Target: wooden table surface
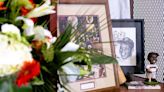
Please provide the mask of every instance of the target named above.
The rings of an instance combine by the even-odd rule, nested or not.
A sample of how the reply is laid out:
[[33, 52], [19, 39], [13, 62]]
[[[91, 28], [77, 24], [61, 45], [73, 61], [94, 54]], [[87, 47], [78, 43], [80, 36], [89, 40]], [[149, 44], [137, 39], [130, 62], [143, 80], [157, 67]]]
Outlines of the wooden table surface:
[[161, 84], [161, 89], [132, 89], [128, 90], [125, 86], [121, 86], [118, 88], [114, 87], [105, 89], [101, 90], [103, 89], [92, 91], [88, 91], [91, 92], [164, 92], [164, 84]]
[[117, 92], [164, 92], [164, 84], [161, 84], [161, 89], [132, 89], [128, 90], [126, 87], [122, 86], [121, 86], [119, 91]]
[[[126, 87], [122, 86], [121, 86], [119, 91], [117, 92], [164, 92], [164, 84], [160, 84], [161, 88], [162, 89], [132, 89], [128, 90]], [[134, 75], [131, 76], [133, 81], [144, 81], [145, 79], [145, 78]]]
[[[162, 84], [161, 82], [160, 87], [161, 85], [161, 89], [130, 89], [128, 90], [125, 86], [115, 87], [108, 88], [101, 90], [102, 89], [93, 91], [90, 92], [164, 92], [164, 83]], [[145, 78], [134, 76], [132, 78], [133, 81], [143, 81], [144, 79]]]

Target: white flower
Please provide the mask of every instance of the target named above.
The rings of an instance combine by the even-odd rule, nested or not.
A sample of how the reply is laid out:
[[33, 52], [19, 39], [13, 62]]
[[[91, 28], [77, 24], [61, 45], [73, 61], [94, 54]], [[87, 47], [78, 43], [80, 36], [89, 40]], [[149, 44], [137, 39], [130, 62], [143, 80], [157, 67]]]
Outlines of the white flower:
[[57, 38], [55, 37], [51, 37], [53, 38], [48, 39], [48, 41], [46, 41], [47, 49], [50, 48], [50, 45], [55, 42]]
[[20, 31], [15, 25], [11, 24], [3, 24], [1, 27], [1, 29], [2, 33], [13, 34], [15, 34], [17, 37], [19, 41], [21, 38]]
[[25, 61], [27, 61], [31, 62], [33, 60], [31, 52], [31, 48], [22, 43], [21, 42], [14, 39], [5, 35], [1, 34], [0, 35], [0, 48], [1, 46], [0, 51], [0, 77], [3, 76], [4, 76], [14, 73], [18, 71]]
[[72, 42], [67, 43], [64, 47], [63, 47], [61, 51], [64, 51], [62, 52], [67, 51], [75, 51], [79, 49], [79, 45], [76, 44]]
[[49, 30], [45, 29], [41, 26], [38, 26], [34, 28], [34, 36], [35, 36], [33, 40], [40, 41], [42, 41], [47, 44], [47, 48], [49, 48], [51, 44], [55, 42], [57, 38], [52, 36], [51, 32]]
[[54, 43], [57, 39], [56, 37], [52, 37], [52, 39], [50, 39], [50, 43]]
[[46, 38], [44, 37], [52, 38], [52, 35], [50, 31], [46, 29], [45, 30], [42, 26], [38, 26], [33, 29], [35, 36], [33, 40], [42, 40]]
[[24, 33], [27, 37], [28, 36], [34, 35], [34, 30], [33, 32], [34, 24], [34, 23], [31, 19], [22, 17], [23, 16], [20, 16], [16, 18], [16, 22], [18, 20], [23, 20], [24, 21], [23, 30], [24, 28]]
[[51, 32], [49, 30], [45, 29], [41, 26], [38, 26], [34, 27], [34, 23], [31, 19], [22, 17], [22, 16], [19, 17], [18, 18], [17, 16], [16, 21], [19, 20], [23, 20], [25, 24], [23, 26], [24, 32], [25, 30], [24, 34], [27, 36], [29, 36], [34, 35], [34, 39], [32, 40], [36, 40], [39, 41], [44, 40], [47, 36], [48, 40], [48, 41], [44, 42], [46, 43], [48, 48], [49, 48], [51, 44], [55, 42], [57, 38], [52, 36]]
[[62, 68], [66, 74], [70, 74], [67, 76], [67, 78], [69, 82], [73, 82], [77, 80], [78, 76], [76, 75], [80, 75], [80, 68], [76, 66], [74, 65], [76, 64], [70, 63], [69, 63], [64, 66]]
[[52, 10], [56, 7], [52, 6], [50, 6], [50, 0], [45, 0], [45, 3], [39, 7], [35, 8], [26, 15], [28, 18], [40, 17], [46, 15], [55, 13], [57, 11]]
[[[68, 81], [73, 82], [77, 80], [78, 76], [76, 75], [80, 75], [80, 71], [79, 67], [75, 66], [73, 63], [69, 63], [64, 66], [62, 68], [66, 74], [72, 74], [68, 76], [67, 77]], [[67, 43], [64, 47], [63, 47], [61, 51], [63, 52], [66, 51], [77, 51], [79, 49], [79, 45], [76, 44], [72, 42]], [[68, 62], [72, 60], [73, 58], [74, 57], [70, 57], [68, 58], [63, 62]]]

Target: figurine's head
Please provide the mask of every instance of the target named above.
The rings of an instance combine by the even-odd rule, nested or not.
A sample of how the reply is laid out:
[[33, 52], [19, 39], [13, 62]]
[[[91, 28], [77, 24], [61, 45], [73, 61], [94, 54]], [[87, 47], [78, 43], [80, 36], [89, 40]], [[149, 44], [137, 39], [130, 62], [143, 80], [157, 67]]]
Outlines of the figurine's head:
[[149, 53], [147, 58], [150, 63], [151, 64], [155, 64], [157, 62], [157, 58], [159, 55], [160, 54], [153, 52], [151, 52]]

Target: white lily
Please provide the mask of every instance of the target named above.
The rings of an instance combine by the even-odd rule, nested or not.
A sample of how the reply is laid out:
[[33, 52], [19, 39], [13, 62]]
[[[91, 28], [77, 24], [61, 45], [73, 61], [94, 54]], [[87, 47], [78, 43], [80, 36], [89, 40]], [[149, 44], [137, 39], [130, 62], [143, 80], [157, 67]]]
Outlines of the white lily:
[[61, 51], [64, 51], [62, 52], [67, 51], [75, 51], [79, 49], [79, 45], [76, 44], [72, 42], [67, 43], [64, 47], [63, 47]]
[[52, 37], [52, 35], [50, 31], [46, 29], [45, 29], [41, 26], [37, 26], [33, 29], [35, 36], [33, 40], [44, 40], [46, 36], [47, 37], [51, 39]]
[[64, 66], [62, 68], [66, 74], [69, 74], [69, 76], [67, 76], [67, 78], [69, 82], [73, 82], [77, 80], [78, 76], [76, 75], [80, 75], [80, 71], [79, 66], [78, 68], [75, 64], [71, 63], [69, 63]]
[[43, 0], [46, 2], [44, 4], [39, 7], [35, 8], [26, 15], [26, 17], [31, 18], [40, 17], [46, 15], [55, 13], [57, 11], [52, 10], [56, 7], [52, 6], [50, 6], [50, 2], [51, 4], [50, 0]]
[[21, 38], [20, 31], [15, 25], [11, 24], [3, 24], [1, 27], [2, 34], [3, 33], [11, 34], [11, 33], [16, 35], [18, 40], [22, 39]]
[[30, 36], [34, 35], [34, 30], [33, 32], [34, 27], [34, 23], [31, 19], [22, 17], [23, 16], [20, 16], [16, 18], [16, 22], [18, 20], [23, 20], [24, 21], [23, 30], [24, 28], [24, 33], [26, 36]]
[[[72, 62], [70, 63], [69, 63], [64, 66], [62, 66], [62, 68], [66, 74], [72, 74], [69, 76], [67, 76], [67, 78], [69, 81], [70, 82], [75, 82], [73, 81], [77, 80], [78, 76], [76, 75], [80, 75], [80, 71], [79, 67], [75, 66]], [[70, 42], [66, 44], [61, 50], [62, 52], [67, 51], [77, 51], [79, 49], [79, 45], [76, 44], [72, 42]], [[73, 58], [74, 57], [70, 57], [68, 58], [63, 62], [67, 62], [72, 60]]]
[[[22, 17], [23, 16], [20, 16], [16, 18], [16, 22], [18, 20], [23, 20], [25, 24], [23, 25], [24, 33], [27, 37], [28, 36], [34, 35], [34, 39], [33, 40], [41, 41], [42, 40], [43, 41], [44, 39], [44, 41], [47, 45], [47, 48], [49, 48], [51, 44], [55, 42], [57, 38], [52, 36], [51, 32], [49, 30], [45, 29], [41, 26], [38, 26], [34, 27], [34, 23], [31, 19]], [[48, 40], [45, 40], [46, 38]]]
[[42, 41], [45, 40], [43, 41], [47, 44], [47, 48], [49, 48], [51, 44], [55, 42], [57, 38], [52, 36], [51, 32], [49, 30], [45, 29], [41, 26], [38, 26], [34, 28], [34, 34], [35, 36], [33, 40], [41, 41], [42, 39]]

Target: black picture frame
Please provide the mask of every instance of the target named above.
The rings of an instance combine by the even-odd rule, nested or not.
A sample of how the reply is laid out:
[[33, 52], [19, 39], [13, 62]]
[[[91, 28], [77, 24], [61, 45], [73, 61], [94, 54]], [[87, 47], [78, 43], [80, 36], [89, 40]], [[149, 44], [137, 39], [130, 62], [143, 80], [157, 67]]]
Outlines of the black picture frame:
[[[141, 74], [145, 73], [144, 55], [145, 55], [144, 52], [144, 19], [118, 19], [116, 20], [112, 20], [112, 28], [126, 28], [124, 27], [128, 28], [135, 27], [136, 29], [136, 66], [121, 66], [122, 69], [126, 77], [130, 77], [129, 76], [129, 75], [134, 74]], [[130, 78], [126, 78], [128, 79]]]

